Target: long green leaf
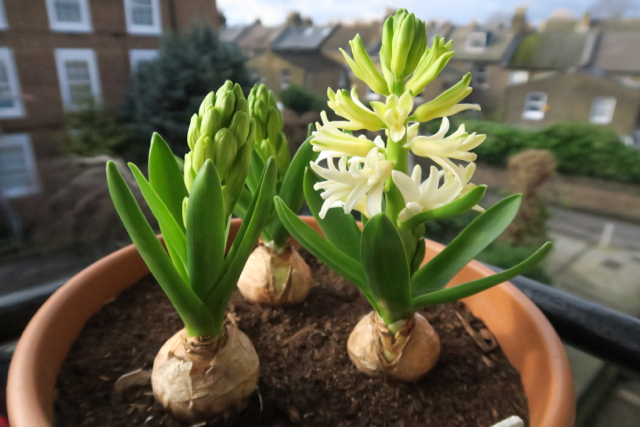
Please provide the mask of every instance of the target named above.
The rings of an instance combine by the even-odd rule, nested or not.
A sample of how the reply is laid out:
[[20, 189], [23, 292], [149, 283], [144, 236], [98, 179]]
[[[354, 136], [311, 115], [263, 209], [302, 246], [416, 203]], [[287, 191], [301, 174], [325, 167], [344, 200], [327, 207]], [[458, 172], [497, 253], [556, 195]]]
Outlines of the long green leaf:
[[270, 158], [267, 162], [258, 188], [258, 192], [254, 197], [255, 202], [251, 208], [251, 214], [243, 222], [248, 224], [241, 234], [235, 237], [241, 239], [233, 252], [228, 255], [225, 264], [224, 276], [214, 290], [205, 301], [213, 314], [217, 327], [221, 328], [224, 320], [224, 311], [233, 292], [247, 260], [254, 248], [267, 219], [263, 212], [273, 204], [272, 200], [275, 194], [277, 174], [274, 158]]
[[109, 191], [115, 207], [125, 227], [141, 256], [179, 314], [187, 330], [188, 336], [208, 336], [214, 333], [213, 323], [211, 315], [197, 295], [188, 288], [173, 265], [162, 245], [158, 240], [139, 207], [136, 200], [114, 162], [110, 161], [106, 166]]
[[318, 216], [324, 202], [319, 192], [312, 187], [321, 179], [308, 167], [304, 177], [304, 194], [310, 210], [325, 235], [332, 245], [355, 261], [360, 262], [361, 256], [361, 243], [362, 232], [358, 226], [353, 216], [349, 214], [345, 214], [343, 210], [334, 208], [328, 210], [324, 219]]
[[184, 198], [188, 196], [180, 166], [167, 143], [158, 133], [153, 133], [149, 155], [149, 183], [169, 210], [181, 229], [184, 230], [184, 221], [182, 217], [182, 205]]
[[250, 167], [249, 172], [246, 179], [246, 184], [251, 194], [254, 195], [258, 191], [261, 175], [262, 177], [265, 166], [265, 163], [261, 159], [257, 152], [254, 150], [252, 154]]
[[129, 167], [141, 191], [141, 192], [158, 223], [173, 264], [185, 283], [190, 283], [187, 271], [186, 236], [166, 206], [134, 163], [129, 163]]
[[378, 312], [388, 326], [409, 317], [413, 311], [411, 296], [411, 279], [409, 265], [400, 235], [390, 219], [382, 213], [372, 217], [362, 231], [361, 251], [363, 271], [371, 293], [375, 300], [379, 310]]
[[280, 219], [291, 234], [300, 244], [334, 271], [339, 274], [359, 288], [364, 294], [370, 297], [370, 292], [364, 276], [364, 272], [360, 263], [346, 256], [329, 242], [292, 212], [280, 198], [276, 196], [275, 201], [276, 210]]
[[187, 206], [187, 224], [186, 231], [188, 270], [192, 288], [201, 299], [210, 293], [215, 284], [215, 280], [223, 265], [226, 242], [226, 228], [227, 218], [225, 212], [224, 196], [218, 174], [213, 163], [209, 158], [201, 168], [193, 182]]
[[241, 194], [236, 203], [233, 210], [233, 214], [239, 218], [244, 219], [252, 199], [251, 193], [249, 191], [245, 186], [241, 192]]
[[413, 299], [413, 306], [417, 309], [429, 305], [440, 304], [455, 301], [475, 294], [507, 281], [521, 274], [539, 262], [549, 253], [553, 246], [552, 242], [547, 242], [531, 256], [524, 261], [510, 269], [494, 275], [463, 284], [440, 290], [417, 297]]
[[455, 216], [465, 212], [477, 205], [484, 196], [487, 186], [485, 185], [481, 185], [474, 188], [464, 196], [454, 201], [439, 208], [434, 209], [418, 214], [399, 224], [399, 228], [414, 228], [428, 221], [447, 218]]
[[[298, 149], [290, 164], [284, 177], [278, 195], [293, 212], [298, 213], [303, 205], [305, 197], [302, 186], [300, 185], [304, 178], [305, 170], [314, 157], [313, 148], [308, 138]], [[268, 231], [277, 247], [281, 247], [289, 237], [289, 233], [279, 220], [275, 213], [268, 225]]]
[[444, 288], [453, 277], [470, 261], [474, 258], [501, 234], [513, 220], [520, 206], [521, 195], [513, 195], [502, 200], [480, 215], [470, 224], [446, 247], [429, 262], [415, 273], [412, 278], [413, 288], [412, 296], [416, 297]]

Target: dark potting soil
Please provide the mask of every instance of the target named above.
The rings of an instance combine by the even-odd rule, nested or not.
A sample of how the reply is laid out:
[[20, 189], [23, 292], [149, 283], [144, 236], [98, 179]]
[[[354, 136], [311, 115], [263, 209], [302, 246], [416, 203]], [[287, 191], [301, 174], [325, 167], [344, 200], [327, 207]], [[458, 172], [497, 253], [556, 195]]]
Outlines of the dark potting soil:
[[[226, 424], [246, 427], [302, 425], [306, 426], [481, 427], [489, 426], [512, 415], [519, 415], [528, 426], [528, 406], [519, 374], [509, 363], [499, 347], [489, 351], [483, 350], [470, 334], [474, 330], [488, 337], [483, 323], [471, 315], [462, 302], [427, 308], [422, 312], [441, 337], [441, 357], [436, 367], [417, 383], [404, 383], [367, 376], [356, 371], [348, 357], [346, 343], [350, 332], [361, 317], [370, 311], [370, 306], [353, 286], [303, 252], [312, 270], [314, 285], [307, 300], [301, 305], [278, 309], [256, 306], [245, 302], [239, 294], [233, 297], [229, 312], [229, 320], [237, 323], [254, 344], [260, 359], [260, 378], [257, 392], [252, 395], [248, 409], [233, 419], [217, 420], [206, 425]], [[157, 352], [165, 341], [182, 327], [180, 320], [154, 279], [149, 277], [125, 291], [90, 319], [68, 356], [58, 377], [55, 416], [58, 427], [185, 426], [170, 417], [160, 405], [154, 401], [150, 384], [130, 388], [120, 393], [114, 392], [114, 383], [123, 374], [139, 369], [150, 370]], [[461, 317], [469, 321], [466, 329]]]

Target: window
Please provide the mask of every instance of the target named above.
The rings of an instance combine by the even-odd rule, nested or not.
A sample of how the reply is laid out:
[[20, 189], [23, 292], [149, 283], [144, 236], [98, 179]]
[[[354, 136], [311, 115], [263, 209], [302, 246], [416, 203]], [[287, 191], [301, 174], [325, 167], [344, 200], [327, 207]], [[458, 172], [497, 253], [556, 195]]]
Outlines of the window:
[[481, 53], [485, 50], [487, 42], [487, 32], [472, 32], [467, 36], [466, 40], [465, 51], [473, 53]]
[[488, 86], [486, 65], [482, 64], [476, 64], [472, 67], [474, 68], [473, 74], [473, 78], [472, 82], [474, 87], [483, 88], [489, 87]]
[[130, 49], [130, 58], [131, 72], [134, 73], [137, 69], [139, 64], [143, 62], [147, 62], [155, 60], [159, 56], [159, 51], [154, 49]]
[[534, 120], [540, 120], [544, 119], [545, 113], [547, 109], [547, 94], [542, 92], [531, 92], [526, 97], [524, 110], [522, 116], [523, 119]]
[[289, 87], [291, 83], [291, 78], [290, 71], [287, 69], [283, 69], [282, 71], [281, 84], [281, 89], [285, 89]]
[[591, 106], [590, 122], [597, 124], [609, 124], [612, 120], [615, 109], [616, 103], [616, 98], [612, 97], [597, 97], [593, 99]]
[[124, 0], [127, 29], [129, 33], [133, 34], [150, 35], [160, 35], [162, 31], [159, 0]]
[[63, 32], [91, 32], [92, 28], [88, 0], [46, 0], [47, 11], [51, 30]]
[[4, 7], [4, 1], [0, 0], [0, 30], [5, 30], [9, 28], [6, 13], [6, 11]]
[[509, 76], [509, 84], [518, 84], [525, 83], [528, 81], [529, 77], [529, 72], [527, 71], [513, 71]]
[[101, 95], [100, 84], [95, 53], [92, 49], [66, 49], [62, 48], [55, 50], [56, 62], [61, 93], [65, 109], [72, 110], [77, 110], [90, 101], [100, 101]]
[[0, 137], [0, 192], [3, 197], [10, 198], [23, 196], [36, 193], [39, 191], [35, 159], [34, 158], [30, 138], [28, 134], [5, 134]]
[[9, 48], [0, 48], [0, 119], [5, 118], [17, 118], [24, 117], [24, 109], [18, 77], [12, 50]]

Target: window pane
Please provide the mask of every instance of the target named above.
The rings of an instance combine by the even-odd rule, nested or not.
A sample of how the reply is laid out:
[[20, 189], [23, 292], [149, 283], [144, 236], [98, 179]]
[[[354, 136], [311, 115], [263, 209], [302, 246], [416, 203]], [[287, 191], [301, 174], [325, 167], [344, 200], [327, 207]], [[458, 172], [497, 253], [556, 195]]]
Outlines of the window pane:
[[84, 104], [88, 102], [92, 99], [93, 95], [91, 89], [91, 85], [87, 83], [88, 84], [70, 84], [69, 90], [70, 90], [71, 103], [74, 105], [80, 105]]
[[132, 18], [133, 24], [138, 25], [142, 25], [153, 26], [153, 10], [151, 0], [132, 0]]
[[89, 67], [87, 61], [68, 61], [64, 64], [66, 65], [67, 76], [69, 83], [76, 82], [90, 82]]
[[0, 108], [10, 108], [14, 107], [14, 101], [10, 83], [6, 66], [5, 62], [0, 62]]
[[3, 193], [18, 188], [23, 188], [29, 186], [30, 182], [30, 178], [27, 169], [24, 150], [22, 146], [10, 146], [0, 148], [0, 183]]
[[56, 20], [59, 22], [69, 22], [78, 23], [82, 22], [79, 0], [55, 0], [55, 6]]

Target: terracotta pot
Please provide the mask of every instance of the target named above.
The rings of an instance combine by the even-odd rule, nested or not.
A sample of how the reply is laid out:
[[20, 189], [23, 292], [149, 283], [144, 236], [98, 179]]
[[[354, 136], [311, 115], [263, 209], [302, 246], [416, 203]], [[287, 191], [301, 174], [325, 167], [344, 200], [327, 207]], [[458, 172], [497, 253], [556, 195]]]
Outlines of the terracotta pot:
[[[53, 405], [56, 377], [67, 354], [88, 319], [107, 302], [114, 299], [119, 293], [148, 274], [148, 270], [134, 247], [130, 245], [96, 262], [75, 276], [55, 293], [38, 311], [25, 330], [17, 346], [9, 371], [7, 400], [11, 427], [53, 427]], [[565, 352], [557, 334], [544, 316], [530, 300], [510, 283], [506, 283], [464, 300], [474, 314], [483, 319], [494, 334], [512, 365], [520, 372], [528, 400], [532, 427], [572, 427], [574, 418], [575, 406], [572, 376]], [[491, 275], [493, 271], [473, 260], [452, 281], [449, 286]], [[428, 241], [426, 261], [442, 249], [442, 245]], [[233, 219], [230, 238], [235, 237], [240, 221]], [[317, 228], [314, 218], [304, 218], [307, 223]]]

